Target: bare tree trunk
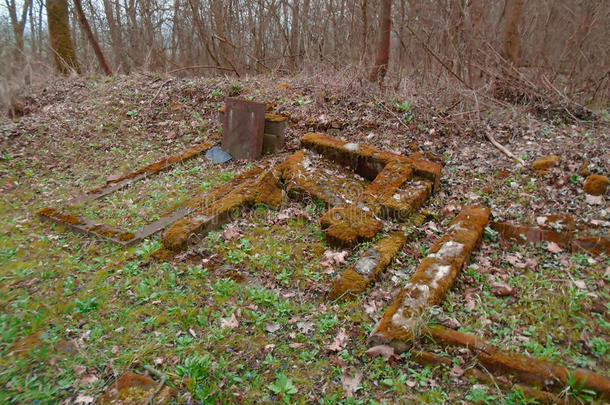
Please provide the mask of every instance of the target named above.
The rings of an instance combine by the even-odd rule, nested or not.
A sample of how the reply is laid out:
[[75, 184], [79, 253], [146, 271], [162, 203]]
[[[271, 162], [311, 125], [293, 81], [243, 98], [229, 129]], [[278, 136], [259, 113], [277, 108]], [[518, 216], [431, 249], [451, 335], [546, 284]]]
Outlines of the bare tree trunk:
[[362, 55], [361, 59], [366, 61], [366, 57], [368, 50], [368, 46], [367, 42], [368, 38], [368, 7], [367, 0], [362, 0], [361, 6], [362, 12], [362, 25], [363, 23], [362, 32], [362, 43], [363, 41]]
[[515, 67], [519, 66], [520, 33], [519, 28], [523, 12], [524, 0], [507, 0], [507, 10], [506, 21], [504, 29], [504, 57], [510, 61]]
[[112, 49], [112, 53], [114, 54], [114, 60], [118, 67], [116, 66], [117, 71], [121, 70], [126, 73], [129, 73], [129, 66], [122, 50], [124, 46], [122, 39], [122, 36], [120, 22], [120, 10], [116, 2], [116, 17], [113, 11], [113, 7], [110, 0], [103, 0], [104, 11], [109, 30]]
[[369, 81], [374, 82], [382, 83], [386, 73], [389, 60], [390, 52], [391, 15], [392, 4], [392, 0], [382, 0], [380, 5], [381, 9], [380, 16], [380, 25], [379, 40], [377, 48], [377, 55], [375, 60], [375, 64], [369, 76]]
[[107, 76], [112, 76], [113, 73], [108, 64], [105, 58], [97, 40], [92, 32], [83, 10], [81, 0], [74, 0], [74, 3], [81, 27], [86, 34], [89, 42], [92, 47], [100, 65], [104, 71]]
[[[17, 8], [15, 0], [5, 0], [6, 5], [8, 9], [12, 27], [16, 45], [16, 61], [23, 61], [24, 49], [24, 43], [23, 36], [27, 17], [28, 11], [32, 4], [32, 0], [26, 0], [23, 6], [22, 14], [20, 20], [18, 19], [17, 14]], [[22, 65], [19, 62], [18, 65]]]
[[80, 74], [80, 67], [77, 60], [71, 35], [68, 17], [68, 7], [67, 0], [47, 0], [46, 4], [48, 20], [50, 44], [55, 56], [56, 66], [60, 73], [67, 74], [72, 70]]
[[299, 39], [300, 9], [300, 0], [294, 0], [292, 6], [292, 20], [290, 38], [290, 49], [291, 57], [293, 68], [297, 68], [299, 64], [300, 59], [299, 50]]
[[218, 0], [215, 0], [211, 6], [214, 20], [216, 27], [216, 36], [220, 44], [219, 45], [222, 58], [226, 65], [230, 66], [235, 72], [239, 77], [239, 74], [233, 63], [232, 59], [230, 56], [230, 51], [226, 36], [225, 35], [224, 26], [225, 22], [223, 9], [224, 7], [222, 2]]
[[204, 24], [200, 17], [199, 12], [199, 4], [198, 0], [196, 5], [194, 0], [189, 0], [189, 4], [191, 8], [192, 13], [194, 22], [201, 41], [203, 41], [207, 52], [217, 66], [220, 68], [221, 64], [217, 56], [211, 47], [208, 39], [210, 36], [206, 31]]

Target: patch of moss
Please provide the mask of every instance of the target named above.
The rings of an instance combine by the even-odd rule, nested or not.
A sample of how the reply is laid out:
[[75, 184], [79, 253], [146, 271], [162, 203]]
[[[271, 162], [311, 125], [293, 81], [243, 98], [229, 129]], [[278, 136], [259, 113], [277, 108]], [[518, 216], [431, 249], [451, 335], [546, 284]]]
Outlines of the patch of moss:
[[72, 214], [63, 213], [53, 208], [48, 207], [40, 210], [39, 215], [46, 217], [55, 219], [64, 223], [74, 225], [83, 225], [86, 223], [82, 219]]
[[363, 210], [354, 205], [346, 207], [336, 207], [328, 211], [321, 219], [321, 224], [325, 231], [326, 238], [331, 244], [339, 246], [351, 246], [359, 240], [371, 239], [382, 229], [383, 223], [377, 219], [369, 212]]
[[359, 260], [341, 274], [335, 281], [328, 296], [329, 299], [334, 300], [344, 296], [347, 297], [346, 293], [357, 294], [363, 292], [370, 283], [383, 271], [405, 243], [406, 239], [405, 233], [401, 231], [397, 231], [384, 238], [380, 239], [373, 248], [366, 251]]
[[416, 175], [429, 180], [433, 183], [435, 191], [440, 183], [440, 177], [442, 166], [436, 163], [425, 160], [417, 156], [411, 157], [407, 157], [387, 152], [365, 144], [351, 144], [348, 142], [317, 133], [308, 133], [301, 138], [301, 142], [304, 147], [314, 150], [341, 164], [352, 167], [357, 173], [366, 178], [373, 180], [383, 169], [390, 162], [399, 162], [412, 165]]
[[543, 157], [536, 160], [532, 165], [533, 170], [541, 172], [546, 170], [559, 164], [560, 160], [559, 156], [555, 155], [551, 155], [549, 156]]
[[460, 213], [450, 224], [446, 233], [438, 239], [430, 250], [428, 256], [422, 260], [407, 284], [388, 308], [369, 339], [373, 344], [391, 344], [398, 351], [405, 351], [421, 319], [421, 314], [430, 306], [439, 304], [454, 281], [472, 251], [481, 237], [490, 215], [490, 209], [483, 207], [466, 207]]
[[274, 208], [279, 208], [282, 202], [283, 193], [279, 179], [280, 175], [277, 170], [269, 170], [259, 177], [256, 183], [256, 189], [257, 187], [255, 203], [260, 204], [265, 204]]
[[125, 242], [130, 240], [134, 238], [135, 236], [136, 235], [130, 232], [124, 232], [120, 234], [117, 237], [119, 240]]
[[608, 177], [601, 175], [595, 174], [587, 177], [584, 186], [584, 191], [588, 194], [596, 196], [602, 195], [606, 193], [607, 188], [610, 181]]

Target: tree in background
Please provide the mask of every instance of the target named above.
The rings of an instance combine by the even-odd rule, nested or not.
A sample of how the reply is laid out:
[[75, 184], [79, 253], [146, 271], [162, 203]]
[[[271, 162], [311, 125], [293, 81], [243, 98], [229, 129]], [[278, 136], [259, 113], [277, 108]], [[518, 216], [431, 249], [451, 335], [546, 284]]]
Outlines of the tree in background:
[[5, 0], [6, 5], [9, 12], [12, 27], [16, 45], [16, 52], [17, 50], [16, 60], [19, 61], [23, 60], [24, 52], [24, 42], [23, 38], [26, 21], [28, 12], [32, 5], [32, 0], [26, 0], [24, 3], [22, 13], [20, 21], [17, 16], [17, 8], [15, 0]]
[[78, 15], [81, 26], [87, 37], [92, 47], [100, 65], [104, 71], [106, 75], [111, 76], [113, 75], [112, 71], [109, 66], [106, 60], [97, 40], [94, 35], [86, 18], [82, 5], [81, 0], [74, 0], [75, 7]]
[[506, 20], [504, 30], [504, 57], [512, 63], [514, 67], [519, 67], [520, 34], [519, 27], [521, 22], [524, 4], [524, 0], [508, 0], [506, 5], [507, 9]]
[[369, 76], [369, 80], [372, 82], [382, 83], [387, 71], [390, 53], [391, 14], [392, 4], [392, 0], [382, 0], [380, 4], [381, 9], [379, 19], [380, 25], [379, 41], [377, 46], [377, 50], [375, 64]]
[[57, 70], [66, 75], [72, 71], [80, 73], [80, 67], [77, 60], [73, 43], [71, 36], [68, 15], [68, 7], [67, 0], [47, 0], [46, 5], [48, 21], [50, 46], [54, 53]]

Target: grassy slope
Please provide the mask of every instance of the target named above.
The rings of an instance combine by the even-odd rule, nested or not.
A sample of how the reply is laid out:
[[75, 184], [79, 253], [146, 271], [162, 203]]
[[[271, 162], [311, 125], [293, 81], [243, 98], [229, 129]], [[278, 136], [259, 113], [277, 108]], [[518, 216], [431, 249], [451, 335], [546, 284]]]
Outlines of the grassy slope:
[[[365, 356], [367, 336], [397, 287], [407, 279], [433, 238], [442, 232], [452, 216], [449, 204], [487, 203], [497, 217], [527, 221], [543, 213], [568, 212], [582, 222], [603, 221], [593, 232], [608, 234], [608, 207], [585, 204], [579, 178], [571, 175], [586, 158], [595, 170], [608, 174], [608, 130], [603, 127], [572, 127], [523, 116], [517, 120], [500, 111], [485, 123], [452, 122], [417, 100], [409, 106], [364, 90], [354, 95], [347, 86], [329, 89], [315, 80], [294, 80], [292, 87], [276, 88], [270, 79], [250, 79], [240, 84], [219, 80], [189, 82], [175, 79], [158, 91], [165, 78], [134, 76], [108, 81], [95, 78], [71, 79], [34, 92], [38, 109], [19, 124], [2, 123], [0, 225], [0, 403], [56, 403], [82, 394], [96, 396], [117, 376], [128, 370], [140, 372], [147, 363], [166, 373], [185, 401], [190, 397], [207, 402], [413, 402], [519, 402], [518, 395], [485, 388], [442, 371], [411, 364], [408, 353], [395, 365]], [[373, 288], [351, 303], [334, 304], [323, 299], [334, 274], [322, 262], [327, 249], [316, 219], [321, 209], [314, 203], [293, 203], [277, 212], [260, 207], [236, 223], [236, 237], [226, 239], [221, 231], [210, 234], [184, 260], [174, 263], [151, 262], [147, 256], [159, 245], [158, 236], [126, 250], [38, 222], [34, 215], [41, 206], [58, 204], [80, 191], [102, 184], [108, 176], [128, 171], [180, 150], [199, 140], [218, 140], [214, 111], [225, 93], [238, 93], [276, 103], [276, 109], [293, 114], [288, 144], [293, 147], [307, 128], [306, 119], [349, 122], [341, 135], [406, 154], [414, 140], [424, 149], [444, 156], [446, 163], [441, 190], [428, 205], [432, 211], [450, 213], [423, 227], [417, 240], [404, 248], [396, 261]], [[608, 309], [608, 259], [550, 252], [546, 249], [505, 246], [493, 241], [484, 243], [440, 309], [433, 310], [432, 320], [456, 319], [462, 328], [519, 351], [525, 351], [566, 365], [587, 367], [608, 376], [609, 319], [598, 312]], [[217, 184], [245, 168], [242, 164], [211, 168], [204, 157], [171, 173], [113, 196], [83, 211], [131, 227], [158, 214], [152, 201], [180, 200], [202, 188]], [[487, 128], [527, 160], [553, 151], [563, 156], [562, 166], [539, 178], [512, 164], [474, 133]], [[342, 374], [359, 372], [364, 375], [355, 399], [343, 400]], [[492, 281], [504, 280], [517, 289], [515, 297], [497, 298], [490, 292]], [[328, 349], [336, 336], [348, 336], [342, 350], [334, 352]], [[510, 176], [504, 180], [493, 176], [498, 169], [508, 169]], [[396, 122], [399, 117], [412, 129], [408, 133]], [[377, 120], [371, 129], [357, 123]], [[359, 247], [347, 257], [355, 261]], [[382, 104], [395, 111], [389, 115]]]

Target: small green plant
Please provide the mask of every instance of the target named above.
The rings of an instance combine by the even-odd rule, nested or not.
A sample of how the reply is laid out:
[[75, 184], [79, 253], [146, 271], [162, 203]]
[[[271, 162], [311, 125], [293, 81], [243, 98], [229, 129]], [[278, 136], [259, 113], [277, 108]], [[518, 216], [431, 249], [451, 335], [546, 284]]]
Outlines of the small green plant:
[[90, 297], [92, 298], [84, 299], [82, 300], [77, 298], [75, 301], [75, 311], [84, 314], [91, 312], [97, 309], [98, 305], [96, 297]]
[[396, 109], [401, 112], [405, 113], [409, 112], [412, 106], [410, 102], [408, 100], [404, 100], [404, 101], [395, 104]]
[[281, 401], [284, 403], [290, 403], [290, 396], [298, 393], [298, 391], [291, 380], [283, 373], [279, 373], [276, 377], [276, 379], [274, 383], [268, 385], [268, 389], [276, 395], [281, 396]]
[[226, 279], [222, 280], [218, 280], [212, 287], [215, 294], [222, 298], [228, 298], [234, 295], [239, 287], [235, 281], [231, 279]]
[[503, 405], [535, 405], [541, 403], [537, 400], [532, 398], [528, 398], [521, 388], [516, 388], [514, 391], [507, 393], [503, 401]]
[[596, 394], [595, 391], [588, 389], [584, 387], [585, 381], [578, 381], [572, 373], [568, 373], [568, 378], [567, 385], [564, 390], [565, 395], [575, 401], [581, 404], [588, 404], [593, 402]]
[[243, 88], [242, 84], [237, 81], [232, 81], [229, 85], [229, 95], [230, 97], [234, 97], [240, 95], [243, 89]]
[[10, 249], [0, 250], [0, 264], [2, 264], [6, 262], [15, 255], [15, 254], [17, 250], [16, 248], [8, 248]]
[[606, 340], [602, 338], [594, 338], [589, 342], [592, 346], [591, 352], [592, 350], [593, 355], [599, 358], [604, 358], [607, 353], [610, 353], [610, 343]]
[[495, 403], [498, 399], [496, 395], [490, 395], [488, 392], [488, 388], [484, 386], [480, 385], [474, 385], [471, 389], [469, 393], [464, 398], [472, 403], [481, 404], [490, 404]]
[[308, 99], [306, 99], [302, 96], [297, 96], [294, 101], [295, 105], [300, 106], [306, 105], [312, 103], [312, 101]]
[[324, 333], [331, 329], [332, 328], [337, 325], [338, 321], [336, 314], [332, 313], [330, 313], [323, 316], [323, 317], [318, 320], [317, 325], [318, 330], [320, 333]]
[[292, 277], [292, 272], [286, 268], [285, 268], [274, 278], [279, 281], [283, 283], [284, 285], [288, 285], [290, 283], [291, 275]]
[[126, 116], [132, 117], [137, 116], [138, 112], [138, 110], [136, 109], [132, 109], [134, 110], [131, 110], [126, 113], [128, 115]]
[[570, 178], [570, 182], [573, 184], [579, 184], [580, 180], [581, 180], [581, 176], [579, 174], [575, 173], [573, 173]]
[[487, 242], [496, 242], [498, 238], [499, 233], [487, 225], [484, 229], [484, 240]]

